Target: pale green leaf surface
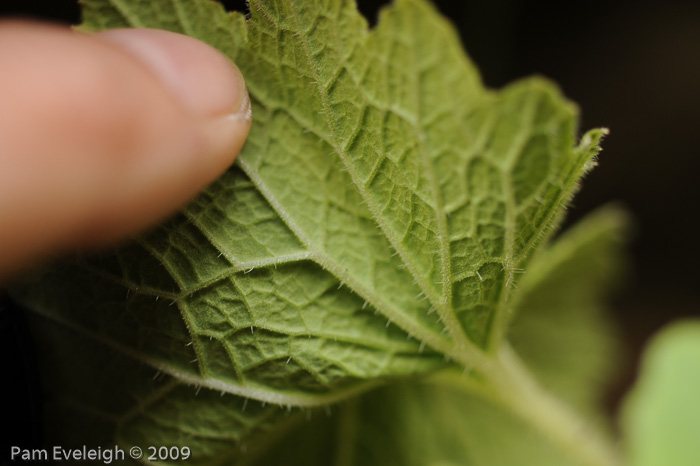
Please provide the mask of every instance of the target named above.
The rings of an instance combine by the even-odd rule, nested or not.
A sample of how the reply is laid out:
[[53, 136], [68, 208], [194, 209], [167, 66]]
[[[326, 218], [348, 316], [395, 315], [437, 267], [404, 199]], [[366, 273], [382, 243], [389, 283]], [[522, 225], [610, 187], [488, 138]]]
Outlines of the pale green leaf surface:
[[317, 417], [312, 422], [305, 424], [259, 458], [246, 464], [258, 466], [276, 464], [307, 466], [337, 465], [342, 466], [377, 466], [386, 465], [417, 466], [497, 466], [579, 466], [577, 462], [549, 443], [519, 419], [486, 400], [454, 388], [416, 383], [393, 385], [377, 390], [334, 407], [329, 418]]
[[[283, 220], [299, 244], [290, 239], [288, 251], [269, 251], [261, 260], [282, 256], [291, 261], [303, 256], [321, 265], [392, 321], [436, 349], [466, 338], [479, 347], [503, 334], [507, 312], [505, 302], [533, 246], [542, 239], [594, 152], [600, 133], [587, 137], [581, 148], [573, 149], [574, 111], [546, 81], [523, 81], [496, 95], [482, 88], [475, 68], [466, 60], [454, 30], [424, 2], [404, 1], [383, 12], [377, 28], [370, 32], [352, 2], [251, 2], [251, 18], [246, 29], [240, 16], [225, 14], [207, 2], [175, 2], [168, 7], [150, 2], [87, 1], [84, 28], [90, 30], [120, 26], [160, 27], [189, 34], [217, 45], [220, 24], [237, 24], [223, 49], [242, 68], [254, 102], [255, 124], [239, 164], [276, 212], [270, 222]], [[234, 234], [249, 211], [226, 194], [237, 178], [232, 172], [209, 190], [206, 200], [189, 212], [189, 218], [231, 263], [221, 266], [220, 276], [228, 269], [245, 267], [241, 255], [261, 240], [255, 235], [268, 229], [267, 225], [239, 236]]]
[[[395, 326], [387, 326], [385, 320], [331, 275], [307, 260], [227, 274], [210, 285], [176, 294], [152, 286], [156, 264], [145, 261], [139, 271], [128, 270], [123, 275], [136, 281], [124, 283], [107, 273], [125, 263], [137, 263], [149, 254], [169, 263], [172, 277], [199, 277], [204, 283], [215, 268], [206, 258], [215, 264], [225, 260], [188, 220], [178, 217], [140, 240], [139, 244], [96, 259], [55, 266], [36, 278], [35, 285], [26, 283], [24, 300], [42, 314], [72, 326], [102, 342], [173, 376], [220, 390], [274, 402], [300, 405], [321, 403], [331, 399], [312, 395], [326, 391], [329, 385], [339, 389], [357, 380], [421, 373], [444, 364], [442, 357], [427, 349], [422, 351], [417, 341], [411, 340]], [[191, 251], [199, 247], [198, 261], [188, 260], [187, 247]]]
[[[88, 430], [99, 444], [110, 438], [126, 447], [154, 444], [191, 446], [194, 464], [274, 464], [284, 458], [286, 464], [325, 465], [338, 458], [338, 464], [413, 464], [518, 465], [536, 461], [539, 466], [577, 464], [519, 420], [490, 401], [487, 393], [469, 392], [469, 377], [458, 371], [449, 379], [434, 378], [431, 384], [403, 384], [367, 394], [348, 403], [332, 406], [329, 417], [320, 412], [292, 411], [208, 389], [159, 372], [78, 332], [36, 317], [34, 324], [43, 360], [45, 378], [54, 382], [48, 387], [49, 424], [60, 427], [54, 433], [77, 436], [52, 438], [55, 443], [81, 445]], [[596, 302], [600, 294], [595, 285], [613, 279], [623, 222], [617, 209], [607, 208], [595, 213], [560, 238], [533, 263], [532, 273], [521, 282], [523, 296], [510, 334], [525, 360], [545, 384], [590, 413], [595, 413], [601, 380], [597, 377], [611, 368], [611, 332]], [[593, 293], [585, 298], [575, 294], [583, 291]], [[581, 306], [563, 306], [575, 304], [581, 298]], [[547, 324], [553, 318], [556, 329]], [[103, 270], [110, 267], [102, 261]]]
[[[496, 93], [483, 88], [452, 27], [423, 0], [400, 0], [382, 13], [377, 29], [369, 31], [353, 2], [252, 1], [249, 22], [209, 1], [85, 0], [83, 30], [94, 31], [116, 27], [157, 27], [192, 35], [219, 48], [237, 63], [246, 78], [254, 110], [254, 127], [237, 163], [182, 213], [131, 244], [101, 256], [53, 266], [14, 291], [16, 297], [45, 318], [38, 327], [55, 322], [131, 362], [123, 364], [160, 371], [176, 388], [157, 402], [197, 412], [182, 390], [183, 383], [202, 388], [203, 399], [220, 393], [297, 406], [328, 403], [393, 379], [422, 375], [456, 362], [479, 371], [489, 364], [487, 350], [501, 346], [517, 299], [516, 287], [537, 247], [551, 231], [598, 147], [603, 130], [589, 132], [575, 148], [576, 109], [543, 79], [524, 80]], [[155, 407], [148, 416], [125, 424], [121, 431], [187, 436], [190, 420], [164, 420]], [[244, 428], [225, 426], [221, 432], [244, 437], [258, 426], [257, 419]], [[202, 451], [218, 451], [214, 441], [202, 440]]]
[[654, 337], [645, 352], [641, 365], [639, 378], [623, 405], [622, 425], [631, 466], [684, 466], [700, 464], [700, 449], [697, 444], [700, 433], [700, 405], [698, 401], [700, 394], [700, 321], [692, 320], [672, 324]]
[[509, 331], [509, 339], [514, 348], [544, 385], [583, 412], [595, 413], [601, 404], [606, 382], [613, 376], [621, 349], [618, 336], [605, 311], [605, 298], [618, 284], [625, 261], [622, 254], [627, 227], [626, 214], [617, 207], [607, 206], [589, 215], [565, 233], [552, 245], [535, 258], [519, 286], [517, 312]]
[[[573, 150], [573, 111], [549, 84], [536, 80], [518, 83], [497, 96], [484, 90], [472, 65], [466, 61], [454, 31], [423, 2], [404, 1], [385, 11], [371, 34], [350, 1], [304, 8], [285, 2], [253, 3], [248, 39], [252, 46], [241, 55], [241, 66], [258, 107], [256, 115], [272, 130], [253, 134], [240, 163], [296, 233], [318, 254], [320, 262], [396, 323], [436, 346], [447, 337], [461, 342], [464, 330], [474, 345], [485, 346], [490, 334], [500, 331], [493, 322], [515, 279], [514, 270], [534, 242], [540, 239], [591, 155], [584, 149]], [[449, 334], [435, 335], [434, 311], [439, 315]]]

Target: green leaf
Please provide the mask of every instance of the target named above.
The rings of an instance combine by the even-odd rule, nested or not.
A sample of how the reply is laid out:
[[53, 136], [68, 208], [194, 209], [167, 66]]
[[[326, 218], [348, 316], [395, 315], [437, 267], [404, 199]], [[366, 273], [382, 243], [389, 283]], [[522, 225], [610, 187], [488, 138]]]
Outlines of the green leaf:
[[[237, 63], [246, 78], [255, 116], [250, 136], [237, 164], [173, 219], [127, 245], [98, 257], [84, 257], [48, 268], [14, 290], [15, 296], [43, 318], [36, 319], [37, 332], [69, 339], [46, 338], [44, 351], [66, 354], [62, 364], [53, 363], [57, 400], [89, 380], [60, 377], [77, 358], [91, 371], [113, 366], [104, 384], [129, 399], [114, 412], [87, 397], [66, 396], [89, 418], [110, 420], [120, 442], [130, 445], [153, 437], [169, 445], [198, 440], [197, 461], [203, 464], [225, 463], [242, 452], [217, 438], [248, 439], [267, 429], [266, 439], [282, 434], [288, 421], [276, 421], [282, 409], [262, 409], [264, 401], [297, 407], [331, 403], [398, 379], [407, 380], [457, 366], [498, 394], [491, 402], [508, 405], [523, 417], [537, 415], [523, 403], [531, 394], [551, 416], [538, 426], [576, 450], [577, 426], [560, 429], [556, 422], [570, 423], [571, 416], [541, 393], [514, 361], [505, 339], [518, 302], [526, 309], [511, 335], [536, 367], [543, 363], [528, 345], [539, 330], [519, 332], [539, 317], [529, 309], [544, 299], [542, 290], [552, 283], [566, 287], [575, 282], [567, 267], [598, 233], [605, 238], [608, 225], [596, 223], [571, 242], [574, 257], [563, 247], [541, 256], [531, 270], [530, 261], [551, 233], [598, 148], [604, 130], [591, 131], [574, 147], [577, 111], [551, 83], [539, 78], [520, 81], [497, 93], [484, 88], [452, 27], [424, 0], [400, 0], [382, 12], [378, 26], [370, 31], [352, 1], [251, 0], [249, 21], [207, 0], [142, 1], [138, 0], [85, 0], [83, 30], [96, 31], [116, 27], [154, 27], [185, 33], [216, 46]], [[122, 388], [117, 380], [135, 371], [142, 379], [150, 371], [163, 377]], [[597, 283], [586, 275], [574, 291], [582, 297]], [[582, 315], [596, 303], [592, 295], [566, 316]], [[236, 401], [219, 412], [211, 406], [220, 393]], [[242, 398], [260, 401], [252, 416], [243, 412]], [[554, 296], [538, 319], [559, 311]], [[168, 406], [186, 414], [180, 419], [168, 418]], [[534, 278], [522, 281], [523, 292], [517, 291], [521, 275], [532, 270]], [[187, 384], [202, 390], [198, 398], [187, 395]], [[75, 359], [76, 345], [93, 348]], [[566, 278], [549, 277], [562, 268]], [[542, 347], [561, 344], [543, 339]], [[542, 368], [543, 381], [553, 371]]]
[[43, 405], [47, 421], [46, 444], [68, 447], [120, 445], [125, 451], [136, 445], [146, 452], [148, 446], [187, 446], [191, 451], [190, 463], [200, 465], [227, 465], [242, 458], [254, 456], [307, 419], [307, 413], [201, 387], [155, 370], [151, 367], [61, 324], [46, 321], [38, 316], [31, 320], [35, 340], [39, 343], [37, 351], [46, 396]]
[[516, 466], [576, 466], [580, 464], [555, 447], [520, 419], [493, 403], [454, 387], [417, 383], [392, 385], [351, 400], [333, 408], [330, 416], [317, 416], [252, 462], [246, 464], [259, 466], [282, 463], [297, 466], [318, 466], [332, 464], [346, 466], [377, 466], [391, 464], [406, 466], [472, 466], [493, 465]]
[[[534, 246], [545, 236], [596, 149], [600, 131], [585, 137], [581, 147], [572, 148], [575, 111], [550, 84], [538, 79], [518, 83], [497, 94], [483, 89], [452, 28], [424, 2], [406, 0], [383, 12], [377, 28], [370, 33], [351, 1], [300, 5], [293, 2], [252, 2], [249, 24], [206, 1], [177, 2], [167, 10], [161, 3], [86, 1], [85, 28], [125, 25], [169, 28], [203, 38], [219, 37], [221, 24], [230, 24], [228, 51], [246, 76], [254, 103], [255, 123], [237, 168], [228, 172], [177, 219], [97, 266], [122, 282], [84, 272], [85, 281], [43, 287], [47, 296], [33, 307], [87, 325], [77, 306], [59, 311], [60, 304], [86, 298], [91, 302], [106, 293], [97, 287], [123, 286], [122, 307], [141, 308], [148, 294], [173, 304], [173, 309], [152, 313], [164, 341], [134, 335], [101, 312], [98, 323], [112, 338], [181, 372], [272, 391], [318, 391], [348, 383], [350, 379], [424, 372], [436, 358], [419, 352], [422, 343], [470, 365], [479, 364], [480, 348], [502, 339], [508, 312], [508, 298]], [[156, 259], [146, 272], [133, 271], [142, 258]], [[171, 345], [186, 345], [192, 339], [192, 348], [172, 351]], [[114, 321], [124, 322], [123, 312], [115, 307]], [[291, 355], [294, 370], [283, 368]], [[139, 333], [152, 326], [142, 321]], [[245, 330], [259, 328], [257, 337]]]
[[700, 432], [700, 404], [697, 397], [700, 392], [700, 321], [692, 320], [673, 324], [662, 330], [650, 343], [643, 357], [639, 378], [624, 403], [622, 421], [631, 466], [663, 465], [668, 466], [682, 466], [700, 464], [700, 450], [697, 445]]
[[616, 369], [621, 348], [618, 335], [605, 312], [605, 297], [618, 286], [625, 262], [622, 252], [628, 224], [626, 213], [614, 206], [608, 206], [593, 212], [564, 234], [551, 246], [534, 259], [528, 272], [520, 283], [516, 316], [509, 331], [509, 339], [514, 348], [544, 385], [583, 412], [594, 413], [599, 409], [606, 384]]

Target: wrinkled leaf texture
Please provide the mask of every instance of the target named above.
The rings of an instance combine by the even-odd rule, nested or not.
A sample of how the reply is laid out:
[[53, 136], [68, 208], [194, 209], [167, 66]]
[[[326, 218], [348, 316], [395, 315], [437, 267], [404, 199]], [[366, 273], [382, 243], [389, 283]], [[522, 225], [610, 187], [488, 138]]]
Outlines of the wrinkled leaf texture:
[[[235, 61], [248, 81], [255, 121], [248, 141], [236, 164], [176, 217], [131, 243], [97, 257], [83, 257], [47, 268], [14, 290], [15, 297], [36, 312], [32, 318], [48, 385], [47, 413], [57, 439], [63, 442], [133, 445], [190, 445], [195, 464], [272, 464], [283, 459], [290, 464], [409, 464], [534, 464], [569, 464], [567, 459], [486, 397], [458, 389], [462, 379], [476, 376], [490, 351], [509, 340], [544, 384], [592, 416], [614, 350], [610, 330], [600, 311], [600, 297], [617, 273], [622, 215], [610, 207], [596, 214], [541, 252], [598, 148], [602, 130], [589, 131], [575, 147], [576, 109], [544, 78], [519, 81], [498, 92], [485, 89], [473, 64], [466, 58], [454, 29], [424, 0], [400, 0], [382, 11], [377, 27], [370, 31], [352, 1], [251, 0], [249, 20], [206, 0], [84, 0], [84, 31], [123, 27], [154, 27], [183, 33], [210, 43]], [[513, 440], [512, 450], [497, 447], [502, 434]], [[300, 407], [339, 402], [328, 411]]]

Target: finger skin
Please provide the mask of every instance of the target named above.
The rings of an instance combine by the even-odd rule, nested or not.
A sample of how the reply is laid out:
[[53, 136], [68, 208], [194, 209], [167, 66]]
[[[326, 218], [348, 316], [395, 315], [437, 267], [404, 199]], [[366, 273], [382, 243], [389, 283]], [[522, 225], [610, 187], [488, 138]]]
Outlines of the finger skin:
[[[125, 46], [119, 37], [88, 36], [53, 26], [22, 22], [0, 22], [0, 199], [0, 278], [37, 261], [42, 256], [75, 247], [102, 245], [133, 234], [161, 220], [188, 201], [230, 166], [241, 148], [250, 127], [247, 99], [240, 74], [231, 66], [229, 71], [207, 56], [214, 50], [190, 38], [160, 31], [120, 32], [132, 41]], [[204, 71], [186, 83], [196, 85], [198, 80], [214, 85], [229, 84], [219, 95], [204, 95], [199, 101], [190, 94], [186, 99], [163, 75], [130, 48], [144, 37], [147, 44], [155, 43], [176, 57], [181, 49], [180, 66], [192, 66]]]

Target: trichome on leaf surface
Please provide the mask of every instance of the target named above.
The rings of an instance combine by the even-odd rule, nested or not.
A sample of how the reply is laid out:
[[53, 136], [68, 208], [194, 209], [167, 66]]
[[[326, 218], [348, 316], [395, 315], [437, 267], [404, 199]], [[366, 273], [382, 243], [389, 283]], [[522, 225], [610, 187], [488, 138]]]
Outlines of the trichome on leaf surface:
[[582, 176], [590, 168], [604, 130], [591, 130], [575, 142], [577, 111], [552, 84], [541, 78], [522, 80], [498, 92], [485, 89], [452, 28], [425, 0], [399, 0], [384, 10], [371, 32], [352, 1], [251, 0], [249, 20], [208, 0], [139, 1], [135, 0], [84, 0], [84, 32], [120, 27], [154, 27], [183, 33], [209, 43], [231, 57], [247, 79], [255, 118], [248, 142], [235, 165], [194, 202], [167, 223], [124, 246], [96, 257], [82, 257], [43, 269], [13, 290], [14, 297], [28, 307], [44, 370], [48, 442], [62, 445], [189, 446], [190, 464], [487, 465], [615, 465], [621, 462], [598, 404], [603, 384], [613, 367], [616, 341], [599, 303], [617, 274], [625, 217], [617, 208], [603, 208], [554, 241], [549, 240]]

